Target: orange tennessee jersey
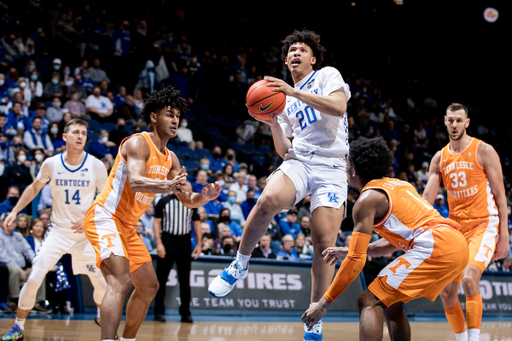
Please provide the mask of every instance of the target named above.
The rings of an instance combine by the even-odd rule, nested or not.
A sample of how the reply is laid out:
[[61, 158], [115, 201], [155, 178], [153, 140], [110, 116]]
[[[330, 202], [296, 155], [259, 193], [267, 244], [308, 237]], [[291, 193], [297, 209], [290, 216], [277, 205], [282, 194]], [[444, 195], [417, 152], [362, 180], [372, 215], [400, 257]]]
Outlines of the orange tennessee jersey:
[[484, 169], [479, 163], [477, 157], [478, 149], [481, 145], [482, 141], [473, 137], [468, 146], [460, 153], [451, 153], [449, 144], [442, 149], [441, 154], [439, 168], [442, 175], [443, 182], [447, 190], [447, 195], [450, 212], [450, 217], [457, 220], [464, 219], [470, 219], [487, 217], [493, 215], [498, 215], [497, 207]]
[[[114, 215], [124, 223], [130, 225], [135, 225], [150, 204], [151, 204], [156, 193], [151, 193], [135, 192], [131, 190], [128, 179], [127, 162], [122, 156], [121, 149], [125, 141], [131, 137], [127, 137], [122, 141], [113, 167], [110, 173], [106, 186], [94, 201], [110, 213]], [[150, 155], [146, 163], [146, 178], [165, 180], [172, 165], [172, 159], [170, 151], [166, 148], [165, 155], [160, 152], [154, 144], [148, 133], [144, 132], [143, 133], [131, 135], [139, 135], [144, 137], [150, 148]]]
[[385, 192], [389, 201], [389, 208], [385, 217], [374, 224], [374, 231], [389, 242], [396, 247], [406, 251], [410, 249], [414, 243], [414, 239], [425, 231], [436, 226], [447, 225], [459, 230], [461, 226], [453, 220], [444, 218], [427, 202], [419, 195], [414, 187], [407, 182], [392, 178], [385, 178], [371, 181], [363, 188], [361, 194], [365, 191], [371, 189], [377, 189]]

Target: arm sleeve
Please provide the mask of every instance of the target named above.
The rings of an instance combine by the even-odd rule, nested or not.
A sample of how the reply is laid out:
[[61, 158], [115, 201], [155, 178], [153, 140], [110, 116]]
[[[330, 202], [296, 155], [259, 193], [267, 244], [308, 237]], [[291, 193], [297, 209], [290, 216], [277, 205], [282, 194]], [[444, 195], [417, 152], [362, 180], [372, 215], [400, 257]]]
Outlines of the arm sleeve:
[[195, 222], [196, 221], [200, 221], [200, 219], [197, 208], [193, 208], [195, 209], [192, 209], [192, 212], [191, 221]]
[[43, 163], [37, 176], [37, 180], [43, 183], [47, 183], [50, 181], [53, 174], [53, 164], [51, 160], [54, 158], [47, 158]]
[[355, 280], [365, 265], [368, 246], [372, 235], [366, 233], [354, 232], [350, 241], [348, 254], [341, 265], [334, 280], [324, 295], [327, 300], [331, 302], [335, 301], [350, 284], [354, 280]]
[[322, 93], [325, 95], [329, 95], [333, 92], [338, 90], [343, 89], [347, 98], [347, 103], [351, 96], [350, 87], [346, 84], [338, 70], [332, 67], [326, 67], [321, 70], [324, 71], [324, 76], [322, 82]]

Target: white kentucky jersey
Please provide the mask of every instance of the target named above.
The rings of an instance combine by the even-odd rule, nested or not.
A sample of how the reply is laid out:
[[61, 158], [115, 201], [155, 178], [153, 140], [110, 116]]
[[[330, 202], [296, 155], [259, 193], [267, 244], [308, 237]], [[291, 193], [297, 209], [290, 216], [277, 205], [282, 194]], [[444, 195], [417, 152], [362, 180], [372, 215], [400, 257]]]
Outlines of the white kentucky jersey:
[[82, 222], [86, 212], [92, 204], [97, 193], [104, 189], [108, 176], [106, 168], [102, 162], [93, 156], [84, 152], [84, 158], [81, 166], [71, 166], [64, 161], [66, 158], [66, 152], [49, 158], [44, 161], [37, 178], [41, 182], [46, 183], [50, 181], [52, 200], [52, 210], [51, 221], [58, 226], [66, 228], [71, 228], [73, 222]]
[[[304, 156], [312, 154], [329, 158], [345, 158], [348, 154], [349, 149], [347, 115], [340, 117], [331, 116], [320, 112], [309, 105], [291, 96], [287, 96], [287, 100], [285, 108], [282, 114], [278, 116], [278, 121], [288, 138], [293, 138], [292, 145], [293, 153], [299, 156]], [[333, 92], [339, 90], [343, 90], [347, 98], [347, 103], [351, 96], [349, 87], [344, 81], [338, 70], [332, 67], [326, 67], [312, 72], [294, 85], [295, 89], [301, 90], [320, 95], [328, 96]]]

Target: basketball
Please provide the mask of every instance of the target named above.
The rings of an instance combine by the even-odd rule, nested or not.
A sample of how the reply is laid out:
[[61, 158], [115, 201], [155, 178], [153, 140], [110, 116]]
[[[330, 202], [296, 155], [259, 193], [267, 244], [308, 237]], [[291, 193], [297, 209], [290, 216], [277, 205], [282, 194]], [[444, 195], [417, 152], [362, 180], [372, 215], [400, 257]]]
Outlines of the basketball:
[[249, 89], [246, 96], [246, 103], [249, 110], [256, 118], [264, 120], [269, 120], [281, 114], [285, 106], [286, 98], [285, 94], [281, 92], [276, 92], [272, 91], [273, 88], [267, 86], [268, 81], [264, 80], [257, 81]]

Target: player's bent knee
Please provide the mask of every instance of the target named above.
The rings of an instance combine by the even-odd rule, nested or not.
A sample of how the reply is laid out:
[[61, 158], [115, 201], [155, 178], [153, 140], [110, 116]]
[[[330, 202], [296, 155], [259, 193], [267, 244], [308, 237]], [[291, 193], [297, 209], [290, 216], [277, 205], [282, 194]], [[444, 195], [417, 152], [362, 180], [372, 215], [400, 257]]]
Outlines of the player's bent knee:
[[260, 214], [266, 215], [270, 215], [274, 216], [277, 212], [281, 211], [284, 206], [277, 197], [278, 196], [270, 195], [262, 195], [258, 200], [256, 203], [255, 208]]
[[377, 299], [373, 293], [368, 290], [367, 290], [361, 294], [358, 298], [357, 303], [359, 310], [361, 312], [364, 308], [376, 306], [380, 304], [380, 300]]
[[128, 274], [127, 276], [123, 276], [119, 278], [110, 278], [109, 277], [107, 290], [110, 292], [115, 292], [124, 295], [128, 294], [132, 287], [132, 282]]

